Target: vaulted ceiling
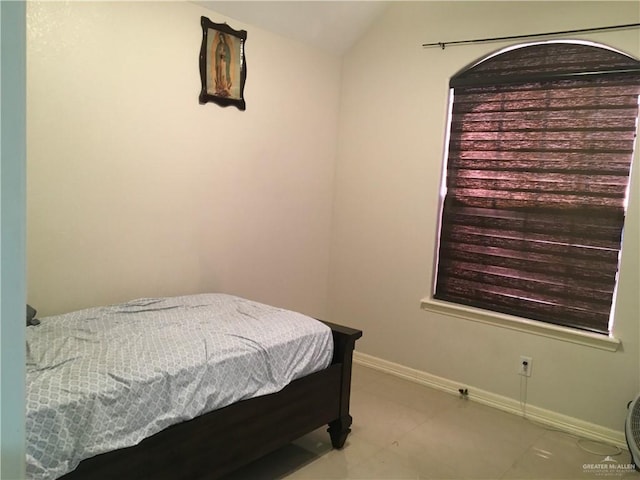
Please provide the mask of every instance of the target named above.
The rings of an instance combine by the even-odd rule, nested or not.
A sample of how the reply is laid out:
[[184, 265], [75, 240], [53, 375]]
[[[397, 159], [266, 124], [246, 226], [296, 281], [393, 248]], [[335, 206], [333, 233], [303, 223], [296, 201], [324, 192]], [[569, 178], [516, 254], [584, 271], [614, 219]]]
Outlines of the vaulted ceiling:
[[[325, 50], [332, 53], [340, 55], [353, 45], [375, 19], [389, 5], [389, 1], [244, 1], [198, 1], [194, 2], [211, 10], [237, 20]], [[215, 18], [210, 19], [215, 22]]]

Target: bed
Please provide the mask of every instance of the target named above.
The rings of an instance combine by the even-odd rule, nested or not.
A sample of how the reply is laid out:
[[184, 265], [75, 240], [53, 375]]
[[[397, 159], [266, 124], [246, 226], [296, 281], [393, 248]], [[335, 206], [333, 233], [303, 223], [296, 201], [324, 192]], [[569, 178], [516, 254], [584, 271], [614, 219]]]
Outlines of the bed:
[[27, 477], [34, 479], [179, 479], [218, 478], [326, 424], [334, 448], [343, 448], [352, 422], [349, 412], [352, 352], [362, 331], [312, 319], [301, 314], [228, 295], [205, 294], [157, 299], [145, 299], [40, 319], [41, 324], [27, 328]]

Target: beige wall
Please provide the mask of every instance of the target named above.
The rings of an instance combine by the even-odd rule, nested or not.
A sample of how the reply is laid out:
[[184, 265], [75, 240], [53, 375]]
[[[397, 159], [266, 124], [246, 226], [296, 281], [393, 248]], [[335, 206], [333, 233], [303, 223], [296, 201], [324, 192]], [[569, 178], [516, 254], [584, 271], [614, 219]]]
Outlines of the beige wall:
[[[229, 19], [230, 26], [247, 29], [247, 112], [197, 103], [200, 83], [196, 61], [201, 37], [200, 14], [221, 22], [225, 19], [190, 3], [28, 3], [28, 298], [44, 315], [136, 297], [212, 291], [235, 293], [363, 328], [366, 332], [358, 347], [363, 352], [503, 396], [519, 399], [521, 378], [514, 374], [519, 355], [533, 356], [534, 372], [527, 387], [530, 404], [621, 431], [627, 403], [639, 390], [639, 178], [635, 167], [625, 242], [615, 332], [624, 344], [619, 352], [612, 353], [421, 311], [420, 300], [430, 292], [449, 76], [506, 43], [423, 50], [424, 42], [517, 34], [640, 21], [638, 3], [584, 2], [396, 2], [368, 33], [342, 60]], [[639, 30], [585, 36], [640, 57]]]
[[[639, 385], [639, 222], [640, 218], [638, 164], [635, 168], [625, 238], [614, 334], [623, 341], [621, 350], [613, 353], [420, 310], [420, 299], [429, 295], [433, 270], [441, 170], [444, 147], [449, 78], [463, 67], [509, 44], [499, 43], [424, 49], [422, 43], [502, 36], [640, 22], [640, 5], [636, 2], [495, 2], [403, 2], [394, 4], [367, 34], [344, 58], [338, 157], [334, 205], [329, 303], [331, 320], [361, 327], [365, 333], [358, 346], [359, 351], [466, 385], [517, 400], [521, 399], [521, 378], [515, 373], [520, 354], [533, 357], [533, 374], [528, 383], [527, 403], [621, 432], [628, 402], [638, 393]], [[640, 33], [637, 29], [579, 37], [607, 44], [640, 57]]]
[[[341, 59], [219, 15], [187, 2], [28, 2], [28, 19], [28, 298], [43, 315], [138, 297], [217, 291], [237, 294], [319, 316], [325, 315], [331, 210], [336, 147]], [[248, 74], [245, 92], [247, 111], [197, 103], [200, 86], [198, 60], [201, 38], [200, 15], [248, 31], [246, 50]]]

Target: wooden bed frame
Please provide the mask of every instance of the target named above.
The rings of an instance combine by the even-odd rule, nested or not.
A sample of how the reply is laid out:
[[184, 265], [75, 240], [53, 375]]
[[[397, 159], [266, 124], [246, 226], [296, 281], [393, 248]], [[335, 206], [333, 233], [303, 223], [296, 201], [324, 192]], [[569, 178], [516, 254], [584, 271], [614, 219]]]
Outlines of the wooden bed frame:
[[352, 420], [349, 411], [352, 365], [352, 355], [356, 340], [362, 336], [362, 331], [330, 323], [323, 322], [332, 328], [334, 343], [333, 363], [326, 369], [296, 380], [277, 393], [242, 401], [168, 428], [144, 440], [135, 446], [105, 453], [82, 461], [76, 469], [60, 478], [66, 480], [177, 480], [216, 479], [257, 459], [326, 424], [334, 448], [342, 448], [350, 431]]

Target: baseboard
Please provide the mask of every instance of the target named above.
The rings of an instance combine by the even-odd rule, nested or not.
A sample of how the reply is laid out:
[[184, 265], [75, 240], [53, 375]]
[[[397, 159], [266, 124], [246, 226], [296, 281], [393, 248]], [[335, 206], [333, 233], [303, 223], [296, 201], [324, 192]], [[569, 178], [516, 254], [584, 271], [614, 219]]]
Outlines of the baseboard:
[[[476, 388], [470, 385], [464, 385], [469, 391], [469, 400], [499, 409], [519, 416], [523, 416], [533, 421], [583, 438], [611, 444], [621, 448], [627, 448], [624, 432], [614, 430], [528, 404], [523, 406], [519, 400], [514, 399]], [[356, 351], [353, 357], [355, 363], [423, 385], [458, 396], [461, 383], [434, 375]]]

